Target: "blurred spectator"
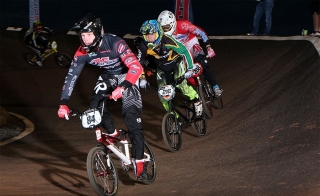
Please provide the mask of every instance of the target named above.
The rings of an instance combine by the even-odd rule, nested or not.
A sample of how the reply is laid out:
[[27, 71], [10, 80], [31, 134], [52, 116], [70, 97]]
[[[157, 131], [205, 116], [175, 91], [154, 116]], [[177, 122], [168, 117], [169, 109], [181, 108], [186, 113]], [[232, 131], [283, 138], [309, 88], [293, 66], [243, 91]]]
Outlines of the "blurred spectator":
[[320, 36], [320, 0], [310, 0], [310, 11], [312, 15], [313, 19], [313, 25], [314, 31], [309, 35], [313, 35]]
[[255, 0], [258, 1], [258, 4], [257, 4], [254, 16], [253, 24], [253, 28], [252, 32], [247, 34], [248, 35], [258, 35], [259, 31], [259, 26], [260, 20], [263, 14], [265, 15], [265, 21], [266, 25], [264, 30], [263, 35], [270, 35], [270, 33], [272, 22], [272, 11], [274, 4], [274, 0]]

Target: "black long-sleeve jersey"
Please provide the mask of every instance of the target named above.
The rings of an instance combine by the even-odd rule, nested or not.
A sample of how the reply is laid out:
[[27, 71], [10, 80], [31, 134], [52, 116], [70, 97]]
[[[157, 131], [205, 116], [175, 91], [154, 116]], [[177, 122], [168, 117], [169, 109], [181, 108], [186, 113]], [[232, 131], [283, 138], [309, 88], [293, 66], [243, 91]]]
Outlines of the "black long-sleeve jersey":
[[67, 76], [64, 83], [61, 95], [61, 104], [67, 104], [70, 97], [81, 72], [83, 68], [86, 63], [99, 67], [103, 70], [103, 73], [107, 73], [110, 75], [115, 75], [127, 73], [125, 80], [120, 86], [129, 87], [136, 83], [139, 78], [141, 74], [143, 69], [141, 65], [125, 41], [121, 38], [115, 35], [111, 34], [105, 34], [101, 41], [101, 44], [98, 48], [96, 52], [88, 53], [80, 46], [76, 52], [74, 58], [72, 62]]

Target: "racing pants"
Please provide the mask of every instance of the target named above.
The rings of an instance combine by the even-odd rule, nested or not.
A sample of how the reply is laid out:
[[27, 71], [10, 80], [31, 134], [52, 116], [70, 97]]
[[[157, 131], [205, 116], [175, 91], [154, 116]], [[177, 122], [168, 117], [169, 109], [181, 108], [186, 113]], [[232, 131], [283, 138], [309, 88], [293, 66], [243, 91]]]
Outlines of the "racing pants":
[[[160, 87], [168, 84], [172, 84], [172, 80], [174, 80], [184, 75], [186, 71], [186, 66], [183, 60], [179, 60], [176, 64], [172, 69], [168, 71], [164, 71], [164, 70], [158, 68], [157, 71], [157, 85]], [[195, 91], [193, 87], [187, 84], [187, 80], [185, 79], [179, 84], [175, 86], [186, 96], [189, 97], [190, 100], [194, 101], [198, 100], [199, 97], [197, 92]], [[169, 109], [168, 104], [165, 100], [160, 99], [166, 111]]]
[[[132, 144], [132, 157], [136, 159], [143, 159], [144, 155], [144, 136], [141, 122], [142, 108], [142, 101], [138, 85], [139, 79], [136, 84], [131, 87], [126, 88], [123, 94], [122, 101], [122, 115], [125, 123], [128, 130], [129, 138]], [[92, 100], [90, 104], [90, 108], [96, 108], [104, 104], [102, 116], [102, 120], [101, 124], [104, 129], [109, 133], [113, 133], [115, 129], [115, 124], [113, 119], [108, 111], [107, 106], [113, 102], [109, 101], [102, 102], [106, 94], [111, 94], [114, 89], [125, 80], [126, 74], [112, 75], [105, 74], [101, 74], [97, 82], [92, 95]]]

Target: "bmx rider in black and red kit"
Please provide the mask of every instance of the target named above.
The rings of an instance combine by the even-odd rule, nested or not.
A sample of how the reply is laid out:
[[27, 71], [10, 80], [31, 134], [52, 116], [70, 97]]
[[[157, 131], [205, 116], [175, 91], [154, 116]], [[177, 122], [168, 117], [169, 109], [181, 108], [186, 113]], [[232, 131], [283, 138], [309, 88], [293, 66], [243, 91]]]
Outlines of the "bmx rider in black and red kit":
[[[81, 45], [76, 52], [63, 86], [58, 114], [59, 118], [63, 118], [67, 115], [69, 115], [70, 111], [67, 104], [81, 72], [86, 63], [99, 67], [102, 70], [92, 94], [92, 100], [90, 104], [90, 108], [96, 108], [101, 105], [101, 100], [104, 100], [106, 94], [112, 94], [112, 98], [115, 100], [122, 98], [122, 114], [126, 125], [129, 132], [129, 136], [132, 144], [132, 155], [135, 159], [134, 163], [136, 166], [136, 173], [137, 179], [143, 179], [145, 176], [143, 156], [144, 156], [144, 136], [141, 122], [142, 102], [139, 87], [139, 78], [143, 69], [141, 65], [125, 41], [121, 38], [112, 34], [104, 34], [103, 26], [100, 19], [92, 14], [88, 14], [73, 26], [72, 30], [76, 31], [80, 39]], [[118, 136], [120, 133], [116, 130], [114, 121], [105, 107], [102, 117], [101, 126], [112, 136]]]

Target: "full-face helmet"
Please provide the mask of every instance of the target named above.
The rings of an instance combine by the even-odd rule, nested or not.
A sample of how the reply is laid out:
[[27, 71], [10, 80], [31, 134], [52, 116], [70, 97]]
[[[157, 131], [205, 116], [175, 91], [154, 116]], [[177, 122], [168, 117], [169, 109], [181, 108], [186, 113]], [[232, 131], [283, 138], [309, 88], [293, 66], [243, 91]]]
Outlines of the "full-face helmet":
[[[140, 33], [142, 33], [144, 41], [147, 43], [148, 48], [153, 49], [157, 47], [161, 40], [163, 35], [163, 31], [159, 23], [155, 20], [146, 20], [142, 25], [140, 29]], [[156, 33], [156, 39], [152, 43], [147, 41], [146, 35], [150, 34], [154, 34], [152, 33]]]
[[171, 11], [165, 10], [159, 14], [158, 19], [157, 21], [159, 22], [163, 29], [164, 33], [168, 35], [172, 35], [176, 28], [176, 20], [175, 16]]
[[[104, 32], [102, 24], [100, 18], [97, 17], [90, 13], [89, 13], [75, 24], [71, 29], [72, 30], [76, 31], [80, 39], [81, 44], [84, 49], [89, 53], [90, 53], [96, 50], [99, 45], [102, 38], [104, 34]], [[90, 45], [86, 45], [82, 39], [81, 33], [86, 33], [88, 32], [93, 32], [93, 33], [95, 37], [93, 41]]]
[[41, 31], [39, 30], [43, 29], [43, 27], [44, 27], [40, 21], [35, 21], [33, 24], [33, 30], [36, 31]]

